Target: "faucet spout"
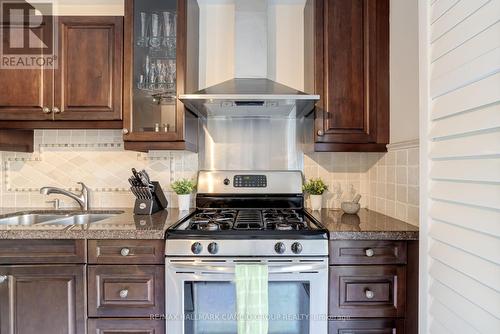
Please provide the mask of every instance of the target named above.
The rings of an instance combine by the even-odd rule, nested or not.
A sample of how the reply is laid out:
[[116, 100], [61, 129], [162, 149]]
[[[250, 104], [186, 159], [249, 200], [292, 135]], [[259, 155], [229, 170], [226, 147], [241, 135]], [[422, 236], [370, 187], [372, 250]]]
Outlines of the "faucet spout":
[[81, 209], [86, 211], [89, 210], [89, 190], [87, 186], [82, 182], [78, 182], [82, 187], [80, 193], [76, 194], [66, 190], [60, 188], [54, 187], [44, 187], [40, 189], [40, 193], [44, 195], [59, 194], [71, 198], [77, 202], [81, 208]]

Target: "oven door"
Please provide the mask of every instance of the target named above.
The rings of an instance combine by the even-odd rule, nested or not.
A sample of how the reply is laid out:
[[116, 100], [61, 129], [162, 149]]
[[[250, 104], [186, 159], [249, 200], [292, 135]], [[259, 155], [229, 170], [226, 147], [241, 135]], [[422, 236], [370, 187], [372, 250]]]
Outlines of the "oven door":
[[235, 266], [239, 263], [266, 263], [269, 269], [269, 334], [327, 334], [328, 270], [327, 258], [266, 258], [262, 259], [248, 258], [166, 258], [166, 317], [167, 334], [237, 334], [236, 305], [236, 293], [234, 281]]

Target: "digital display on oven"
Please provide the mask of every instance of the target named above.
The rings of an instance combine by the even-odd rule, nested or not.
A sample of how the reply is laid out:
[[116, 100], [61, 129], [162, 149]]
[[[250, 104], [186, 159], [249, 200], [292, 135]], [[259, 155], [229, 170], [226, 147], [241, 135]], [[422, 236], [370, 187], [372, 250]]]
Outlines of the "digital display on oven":
[[267, 177], [264, 175], [235, 175], [233, 181], [233, 183], [234, 187], [253, 188], [260, 188], [267, 187]]

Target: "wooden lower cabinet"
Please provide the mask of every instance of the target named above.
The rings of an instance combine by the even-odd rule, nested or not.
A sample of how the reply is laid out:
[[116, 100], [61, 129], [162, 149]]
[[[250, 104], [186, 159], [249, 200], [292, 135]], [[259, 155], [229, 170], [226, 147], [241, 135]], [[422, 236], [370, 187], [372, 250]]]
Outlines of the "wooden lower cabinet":
[[330, 251], [329, 284], [329, 334], [418, 334], [418, 240], [401, 241], [387, 240], [331, 240], [329, 247]]
[[357, 320], [335, 321], [329, 321], [329, 334], [404, 334], [404, 320], [382, 319], [374, 319], [372, 320]]
[[165, 291], [164, 284], [165, 280], [164, 275], [164, 267], [160, 266], [144, 265], [140, 266], [130, 265], [102, 265], [96, 266], [88, 265], [88, 312], [90, 317], [148, 317], [153, 314], [162, 314], [164, 311]]
[[10, 239], [10, 240], [0, 240], [0, 264], [64, 264], [84, 264], [86, 261], [86, 240], [63, 239], [53, 240], [48, 239], [30, 240], [20, 240]]
[[403, 241], [371, 240], [351, 241], [353, 240], [338, 240], [340, 241], [331, 242], [329, 248], [329, 257], [331, 265], [378, 265], [401, 264], [407, 264], [407, 243]]
[[143, 264], [159, 264], [163, 265], [165, 262], [164, 247], [165, 243], [164, 240], [88, 240], [88, 264]]
[[405, 317], [406, 295], [406, 271], [404, 266], [330, 266], [330, 315], [334, 317], [371, 317], [375, 318], [384, 317]]
[[114, 319], [89, 319], [88, 324], [88, 334], [165, 334], [165, 320], [136, 319], [124, 319], [116, 318]]
[[86, 313], [85, 306], [85, 265], [8, 265], [0, 267], [0, 334], [84, 334]]

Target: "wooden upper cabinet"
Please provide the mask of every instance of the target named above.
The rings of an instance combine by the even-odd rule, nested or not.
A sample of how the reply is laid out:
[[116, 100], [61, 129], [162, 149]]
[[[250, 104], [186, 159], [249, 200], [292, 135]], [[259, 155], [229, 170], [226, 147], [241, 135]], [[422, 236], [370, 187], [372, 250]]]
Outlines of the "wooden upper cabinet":
[[198, 117], [190, 112], [177, 97], [187, 91], [195, 91], [198, 84], [198, 62], [199, 8], [196, 0], [153, 0], [149, 1], [133, 0], [125, 0], [124, 108], [124, 140], [126, 149], [139, 151], [160, 150], [187, 150], [196, 151], [198, 142]]
[[[24, 29], [25, 35], [34, 34], [39, 37], [45, 34], [54, 34], [55, 43], [53, 47], [58, 51], [53, 54], [57, 59], [52, 67], [30, 69], [24, 68], [0, 69], [0, 129], [51, 129], [122, 128], [123, 50], [123, 16], [56, 16], [53, 23], [58, 26], [55, 33], [44, 25], [40, 28]], [[52, 52], [42, 50], [39, 55], [52, 56]], [[5, 46], [10, 42], [4, 33], [2, 42]]]
[[110, 16], [86, 17], [68, 16], [59, 18], [59, 65], [55, 72], [55, 80], [56, 84], [54, 93], [55, 101], [54, 106], [59, 109], [60, 113], [55, 112], [55, 120], [121, 120], [122, 108], [122, 78], [123, 56], [123, 17]]
[[45, 334], [63, 333], [68, 334], [85, 334], [85, 292], [84, 274], [85, 270], [83, 265], [38, 265], [36, 266], [0, 266], [0, 334], [26, 334], [30, 333]]
[[389, 140], [389, 0], [326, 0], [315, 2], [316, 51], [315, 78], [315, 89], [321, 96], [315, 112], [315, 151], [385, 151]]
[[[50, 108], [52, 107], [53, 89], [53, 70], [41, 68], [37, 69], [20, 69], [16, 67], [12, 69], [0, 69], [0, 120], [51, 120]], [[27, 33], [29, 29], [39, 36], [48, 33], [46, 27], [42, 25], [40, 28], [23, 28], [23, 33]], [[4, 33], [2, 36], [2, 42], [4, 51], [9, 42], [8, 34]], [[39, 55], [44, 55], [42, 50]], [[44, 114], [44, 107], [47, 112]]]

